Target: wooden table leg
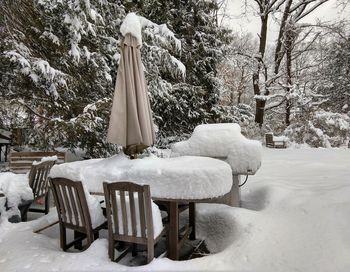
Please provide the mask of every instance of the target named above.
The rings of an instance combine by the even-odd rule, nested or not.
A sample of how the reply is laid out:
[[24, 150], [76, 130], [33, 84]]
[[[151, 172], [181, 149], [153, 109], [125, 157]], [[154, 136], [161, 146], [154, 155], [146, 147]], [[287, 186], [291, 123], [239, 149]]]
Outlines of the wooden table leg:
[[167, 238], [168, 250], [168, 258], [174, 260], [178, 260], [179, 258], [178, 243], [179, 220], [178, 213], [178, 202], [170, 202], [169, 205], [169, 215], [168, 213], [169, 219], [169, 226]]
[[190, 202], [189, 205], [189, 225], [192, 229], [192, 230], [189, 237], [190, 240], [194, 240], [196, 239], [196, 235], [195, 220], [195, 204], [194, 202]]

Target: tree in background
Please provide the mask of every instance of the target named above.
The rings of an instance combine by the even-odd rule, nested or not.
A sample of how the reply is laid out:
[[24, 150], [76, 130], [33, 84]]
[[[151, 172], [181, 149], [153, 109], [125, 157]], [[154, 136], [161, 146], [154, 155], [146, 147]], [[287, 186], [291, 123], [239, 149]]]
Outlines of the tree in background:
[[[176, 52], [174, 56], [182, 62], [183, 66], [182, 73], [172, 74], [171, 70], [165, 71], [155, 67], [149, 74], [148, 81], [150, 86], [152, 108], [155, 114], [159, 131], [159, 144], [163, 145], [181, 138], [192, 132], [196, 125], [203, 123], [218, 122], [225, 113], [217, 110], [216, 106], [219, 101], [221, 86], [217, 75], [218, 65], [223, 58], [225, 45], [231, 40], [230, 31], [219, 26], [217, 20], [218, 4], [216, 0], [205, 1], [175, 0], [177, 1], [143, 0], [142, 7], [137, 6], [139, 13], [159, 24], [164, 23], [173, 31], [181, 42], [181, 50]], [[155, 71], [162, 75], [162, 81], [156, 81], [154, 75]], [[145, 64], [150, 66], [151, 60]], [[150, 49], [145, 47], [145, 51]]]
[[[259, 38], [259, 46], [257, 54], [254, 56], [256, 60], [256, 67], [253, 75], [252, 80], [256, 103], [255, 122], [262, 126], [264, 119], [264, 114], [267, 101], [271, 92], [272, 87], [281, 76], [280, 71], [280, 66], [287, 52], [287, 48], [291, 49], [291, 45], [285, 46], [291, 37], [291, 26], [295, 26], [297, 22], [298, 22], [306, 16], [314, 11], [328, 0], [283, 0], [279, 1], [275, 0], [254, 0], [257, 6], [261, 24], [261, 28]], [[271, 73], [266, 57], [266, 47], [268, 32], [268, 21], [274, 15], [278, 18], [277, 21], [279, 24], [279, 33], [276, 42], [274, 57], [274, 65], [273, 72]], [[286, 110], [290, 108], [287, 101]], [[283, 15], [278, 16], [279, 12]]]
[[[118, 3], [106, 1], [28, 1], [18, 0], [16, 1], [3, 1], [0, 12], [4, 19], [4, 38], [1, 43], [3, 47], [1, 61], [6, 67], [1, 80], [2, 97], [14, 104], [19, 104], [27, 110], [26, 126], [29, 134], [30, 144], [40, 148], [51, 148], [56, 146], [77, 147], [91, 150], [90, 146], [99, 149], [103, 148], [109, 150], [110, 146], [104, 139], [108, 116], [108, 109], [113, 86], [113, 79], [110, 71], [115, 68], [119, 57], [118, 52], [119, 33], [114, 30], [119, 28], [121, 21], [125, 14], [123, 7]], [[88, 122], [79, 122], [81, 114], [85, 115], [85, 108], [92, 103], [96, 103], [95, 108], [96, 115], [89, 115]], [[105, 107], [98, 108], [98, 104]]]
[[[114, 150], [114, 146], [105, 142], [114, 83], [119, 57], [120, 25], [127, 12], [135, 11], [156, 23], [144, 19], [146, 26], [143, 32], [142, 56], [144, 61], [153, 111], [158, 129], [159, 143], [167, 143], [166, 138], [189, 133], [199, 123], [216, 121], [223, 113], [213, 110], [219, 98], [219, 87], [216, 72], [216, 67], [222, 53], [221, 47], [229, 33], [216, 25], [217, 9], [216, 1], [114, 1], [104, 0], [26, 1], [22, 0], [12, 1], [5, 0], [1, 3], [0, 10], [2, 28], [1, 53], [1, 95], [4, 100], [17, 105], [26, 110], [25, 122], [30, 134], [30, 144], [40, 148], [50, 148], [58, 146], [73, 148], [79, 147], [87, 151], [90, 156], [105, 155]], [[7, 125], [13, 127], [14, 123]]]
[[[296, 63], [300, 67], [295, 70], [300, 72], [294, 75], [294, 109], [291, 116], [291, 124], [285, 131], [294, 142], [305, 143], [317, 147], [337, 147], [346, 144], [350, 138], [350, 129], [349, 90], [350, 86], [348, 78], [349, 70], [349, 42], [348, 31], [349, 23], [344, 21], [330, 25], [317, 25], [320, 30], [317, 41], [310, 47], [308, 51], [303, 53]], [[299, 68], [304, 66], [304, 70]]]

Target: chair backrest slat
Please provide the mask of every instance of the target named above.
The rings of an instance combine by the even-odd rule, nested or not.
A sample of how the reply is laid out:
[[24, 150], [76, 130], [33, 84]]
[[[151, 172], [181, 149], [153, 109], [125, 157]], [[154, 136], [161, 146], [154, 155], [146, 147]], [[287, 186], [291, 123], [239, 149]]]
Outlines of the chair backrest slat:
[[78, 209], [80, 213], [79, 220], [80, 218], [81, 222], [78, 221], [78, 225], [81, 223], [83, 225], [81, 226], [91, 225], [91, 221], [90, 216], [88, 211], [87, 213], [88, 206], [87, 208], [87, 203], [83, 189], [81, 182], [81, 187], [80, 189], [76, 188], [75, 187], [77, 199], [76, 203], [78, 207]]
[[77, 202], [76, 196], [75, 189], [71, 187], [68, 187], [68, 190], [69, 196], [72, 202], [73, 218], [74, 222], [79, 225], [79, 214], [77, 208]]
[[137, 229], [136, 212], [135, 205], [134, 192], [130, 191], [128, 191], [129, 198], [130, 210], [131, 224], [132, 230], [132, 234], [133, 236], [137, 236]]
[[66, 209], [64, 203], [63, 196], [63, 192], [62, 194], [63, 189], [61, 185], [60, 184], [56, 186], [58, 187], [54, 187], [57, 192], [58, 199], [58, 203], [56, 203], [56, 207], [58, 207], [60, 211], [59, 210], [59, 215], [61, 215], [62, 219], [63, 222], [67, 222]]
[[44, 172], [46, 169], [45, 165], [41, 168], [37, 168], [36, 181], [37, 191], [38, 189], [37, 193], [40, 194], [42, 193], [42, 189], [44, 188], [44, 183], [43, 181], [45, 180], [44, 176]]
[[126, 208], [126, 206], [125, 191], [120, 191], [120, 198], [121, 210], [122, 218], [123, 230], [123, 234], [126, 235], [128, 234], [128, 218]]
[[74, 190], [75, 194], [76, 200], [75, 202], [77, 207], [78, 213], [78, 218], [76, 222], [76, 225], [80, 226], [84, 226], [85, 224], [85, 219], [83, 215], [84, 213], [83, 208], [81, 204], [81, 202], [78, 191], [76, 189]]
[[[117, 234], [119, 234], [119, 224], [117, 223], [118, 221], [118, 206], [115, 192], [114, 194], [111, 195], [112, 205], [113, 216], [114, 228], [114, 232]], [[111, 211], [112, 210], [109, 210], [109, 214], [112, 214]]]
[[68, 179], [62, 178], [52, 178], [50, 180], [52, 187], [56, 204], [57, 210], [59, 215], [59, 219], [62, 223], [84, 228], [91, 230], [92, 229], [91, 220], [88, 208], [87, 202], [82, 184], [80, 181], [72, 181]]
[[150, 191], [150, 187], [149, 186], [145, 188], [144, 192], [145, 202], [144, 200], [145, 205], [146, 223], [147, 228], [146, 229], [147, 233], [147, 237], [154, 237], [153, 221], [152, 214], [152, 203]]
[[73, 208], [71, 206], [70, 199], [68, 199], [68, 195], [67, 188], [69, 187], [62, 187], [62, 191], [64, 203], [65, 208], [67, 217], [67, 222], [72, 223], [73, 223], [72, 216], [72, 210]]
[[[141, 233], [141, 237], [144, 238], [146, 237], [146, 229], [145, 214], [140, 212], [139, 214], [140, 218]], [[144, 193], [138, 192], [138, 196], [139, 206], [140, 211], [143, 210], [144, 210], [144, 199], [143, 194]]]
[[40, 197], [42, 197], [46, 195], [48, 190], [48, 174], [52, 167], [55, 163], [55, 161], [45, 161], [38, 164], [33, 164], [29, 173], [29, 184], [33, 191], [34, 197], [36, 199]]
[[[130, 182], [123, 182], [118, 182], [110, 183], [104, 182], [103, 186], [105, 195], [107, 217], [109, 228], [114, 225], [113, 233], [120, 237], [137, 238], [135, 237], [147, 238], [149, 234], [153, 239], [153, 223], [150, 190], [149, 185], [140, 185]], [[123, 226], [123, 231], [118, 229], [119, 225]], [[119, 198], [120, 203], [117, 202]], [[147, 235], [145, 234], [147, 229]], [[138, 229], [139, 225], [140, 229]], [[131, 228], [129, 232], [129, 228]]]

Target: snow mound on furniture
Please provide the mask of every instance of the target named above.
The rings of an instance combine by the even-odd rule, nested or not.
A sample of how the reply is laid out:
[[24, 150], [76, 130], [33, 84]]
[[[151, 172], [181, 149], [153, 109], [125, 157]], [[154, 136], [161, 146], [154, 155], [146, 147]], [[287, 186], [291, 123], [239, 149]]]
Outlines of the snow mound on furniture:
[[231, 170], [229, 165], [222, 161], [212, 158], [188, 156], [169, 158], [158, 158], [154, 156], [132, 160], [122, 153], [105, 159], [99, 159], [68, 163], [53, 166], [50, 172], [50, 177], [63, 177], [71, 179], [81, 180], [86, 187], [91, 192], [103, 192], [102, 185], [103, 181], [129, 181], [141, 184], [146, 184], [150, 185], [151, 193], [152, 197], [178, 199], [199, 199], [217, 197], [225, 194], [230, 191], [232, 184]]
[[230, 165], [234, 174], [242, 174], [249, 173], [254, 174], [260, 168], [261, 162], [262, 145], [259, 141], [251, 140], [244, 137], [241, 133], [241, 129], [239, 125], [235, 123], [223, 123], [221, 124], [206, 124], [197, 126], [194, 130], [192, 135], [188, 140], [176, 143], [172, 147], [172, 156], [182, 156], [186, 155], [225, 158]]

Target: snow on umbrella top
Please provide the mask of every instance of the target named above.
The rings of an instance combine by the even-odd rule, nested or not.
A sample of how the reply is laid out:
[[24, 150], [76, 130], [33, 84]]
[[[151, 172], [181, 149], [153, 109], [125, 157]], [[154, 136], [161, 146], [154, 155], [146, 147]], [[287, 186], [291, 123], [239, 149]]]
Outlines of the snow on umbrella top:
[[125, 149], [127, 154], [133, 154], [141, 152], [145, 148], [153, 144], [155, 140], [155, 135], [153, 125], [149, 99], [147, 93], [147, 88], [141, 58], [140, 47], [142, 42], [141, 37], [141, 24], [137, 15], [133, 13], [129, 13], [126, 17], [121, 27], [121, 32], [124, 37], [121, 47], [121, 56], [117, 74], [116, 84], [107, 137], [109, 142], [122, 145]]

